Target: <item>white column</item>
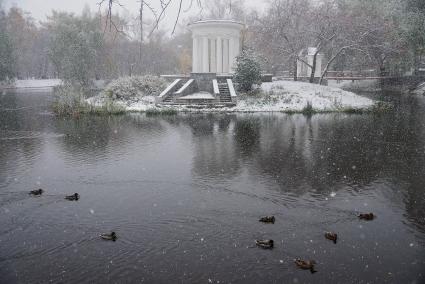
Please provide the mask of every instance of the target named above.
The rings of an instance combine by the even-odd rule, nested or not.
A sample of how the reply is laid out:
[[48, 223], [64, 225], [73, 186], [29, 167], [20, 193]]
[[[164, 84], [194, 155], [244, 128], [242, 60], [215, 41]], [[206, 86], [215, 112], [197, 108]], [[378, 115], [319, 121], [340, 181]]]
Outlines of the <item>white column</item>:
[[224, 39], [223, 44], [223, 73], [229, 73], [229, 41], [228, 39]]
[[217, 72], [217, 46], [216, 39], [211, 39], [210, 42], [210, 72], [215, 73]]
[[203, 49], [202, 64], [202, 68], [201, 72], [205, 73], [209, 72], [209, 51], [208, 53], [209, 49], [208, 42], [209, 44], [208, 37], [203, 37]]
[[198, 43], [198, 38], [194, 36], [193, 39], [193, 46], [192, 63], [192, 72], [196, 73], [199, 72], [199, 61], [198, 48], [199, 50]]
[[234, 45], [235, 49], [234, 49], [235, 51], [234, 52], [235, 58], [240, 55], [241, 48], [240, 47], [240, 38], [235, 38], [235, 47]]
[[217, 37], [217, 73], [223, 73], [223, 60], [222, 45], [222, 41], [221, 37]]
[[240, 55], [240, 40], [237, 36], [235, 39], [234, 37], [234, 56], [233, 67], [235, 71], [236, 68], [236, 57]]
[[229, 72], [231, 73], [233, 72], [234, 60], [234, 44], [234, 39], [232, 36], [229, 41]]

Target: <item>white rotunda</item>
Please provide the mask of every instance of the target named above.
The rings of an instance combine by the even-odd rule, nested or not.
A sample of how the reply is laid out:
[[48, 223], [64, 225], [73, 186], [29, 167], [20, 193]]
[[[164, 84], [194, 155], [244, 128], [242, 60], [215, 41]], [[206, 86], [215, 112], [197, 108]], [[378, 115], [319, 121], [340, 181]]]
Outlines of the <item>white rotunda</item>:
[[234, 73], [234, 69], [236, 61], [236, 57], [240, 54], [241, 48], [241, 32], [244, 27], [242, 23], [230, 20], [203, 20], [192, 23], [188, 26], [192, 33], [193, 43], [192, 70], [193, 73], [210, 73], [225, 74]]

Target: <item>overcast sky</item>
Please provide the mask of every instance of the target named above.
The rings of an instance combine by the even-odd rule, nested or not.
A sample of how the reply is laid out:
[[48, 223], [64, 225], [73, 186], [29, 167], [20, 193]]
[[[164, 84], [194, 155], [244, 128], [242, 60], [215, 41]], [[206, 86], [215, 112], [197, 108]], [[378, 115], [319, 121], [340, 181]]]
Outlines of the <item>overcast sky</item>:
[[[43, 20], [46, 18], [46, 14], [49, 14], [52, 9], [59, 11], [65, 11], [77, 13], [80, 13], [87, 4], [93, 12], [98, 10], [98, 6], [97, 4], [101, 0], [3, 0], [4, 5], [7, 9], [14, 5], [28, 12], [30, 12], [33, 17], [38, 20]], [[173, 26], [178, 9], [178, 1], [174, 0], [172, 5], [167, 10], [166, 18], [164, 20], [161, 24], [161, 28], [169, 29]], [[119, 2], [126, 8], [121, 8], [117, 7], [116, 11], [120, 11], [120, 13], [130, 13], [136, 15], [138, 12], [138, 8], [140, 4], [140, 0], [120, 0]], [[267, 0], [244, 0], [247, 7], [254, 9], [261, 9], [264, 7]], [[198, 13], [198, 10], [195, 4], [191, 11], [184, 14], [183, 17]], [[187, 10], [191, 1], [189, 0], [184, 0], [183, 10]], [[150, 0], [153, 6], [159, 9], [159, 0]]]

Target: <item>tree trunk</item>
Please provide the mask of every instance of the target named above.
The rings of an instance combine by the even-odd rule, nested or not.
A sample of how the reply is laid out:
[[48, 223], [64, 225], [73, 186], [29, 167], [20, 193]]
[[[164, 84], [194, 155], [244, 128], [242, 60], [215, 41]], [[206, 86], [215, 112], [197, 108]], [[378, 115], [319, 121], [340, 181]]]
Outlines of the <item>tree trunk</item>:
[[318, 51], [316, 52], [315, 53], [313, 57], [313, 63], [311, 69], [312, 67], [312, 69], [309, 82], [312, 83], [314, 83], [316, 64], [317, 57], [318, 53]]
[[141, 63], [142, 56], [142, 52], [144, 36], [143, 29], [143, 16], [144, 0], [141, 0], [140, 9], [139, 19], [140, 21], [140, 37], [139, 54], [139, 60]]
[[293, 77], [294, 75], [294, 81], [297, 81], [298, 79], [297, 75], [298, 69], [298, 62], [297, 57], [295, 57], [294, 62], [294, 72]]
[[333, 62], [345, 49], [350, 48], [348, 47], [342, 47], [328, 62], [320, 78], [319, 84], [322, 85], [323, 80], [324, 78], [327, 74], [329, 68]]

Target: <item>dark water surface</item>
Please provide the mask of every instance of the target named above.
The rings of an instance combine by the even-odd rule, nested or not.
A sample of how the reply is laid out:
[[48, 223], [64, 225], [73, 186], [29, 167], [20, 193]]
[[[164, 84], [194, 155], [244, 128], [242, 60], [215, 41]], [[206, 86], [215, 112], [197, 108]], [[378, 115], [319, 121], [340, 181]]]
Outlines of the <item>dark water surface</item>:
[[[165, 117], [148, 117], [138, 114], [110, 117], [91, 116], [78, 119], [58, 119], [49, 112], [49, 93], [0, 93], [0, 283], [274, 283], [425, 283], [425, 98], [395, 95], [384, 98], [396, 103], [396, 111], [385, 115], [362, 115], [330, 114], [313, 116], [274, 114], [184, 115]], [[293, 258], [316, 259], [318, 274], [296, 269]], [[269, 251], [253, 247], [254, 239], [274, 238], [275, 248]], [[115, 230], [120, 238], [115, 242], [101, 241], [98, 234]], [[377, 219], [370, 222], [357, 220], [357, 212], [376, 212]], [[328, 230], [338, 232], [339, 239], [336, 245], [324, 238], [323, 233]], [[257, 221], [261, 215], [276, 215], [276, 223], [270, 226]], [[26, 192], [41, 187], [47, 191], [42, 197], [30, 197]], [[79, 192], [82, 198], [77, 202], [65, 201], [63, 196]]]

